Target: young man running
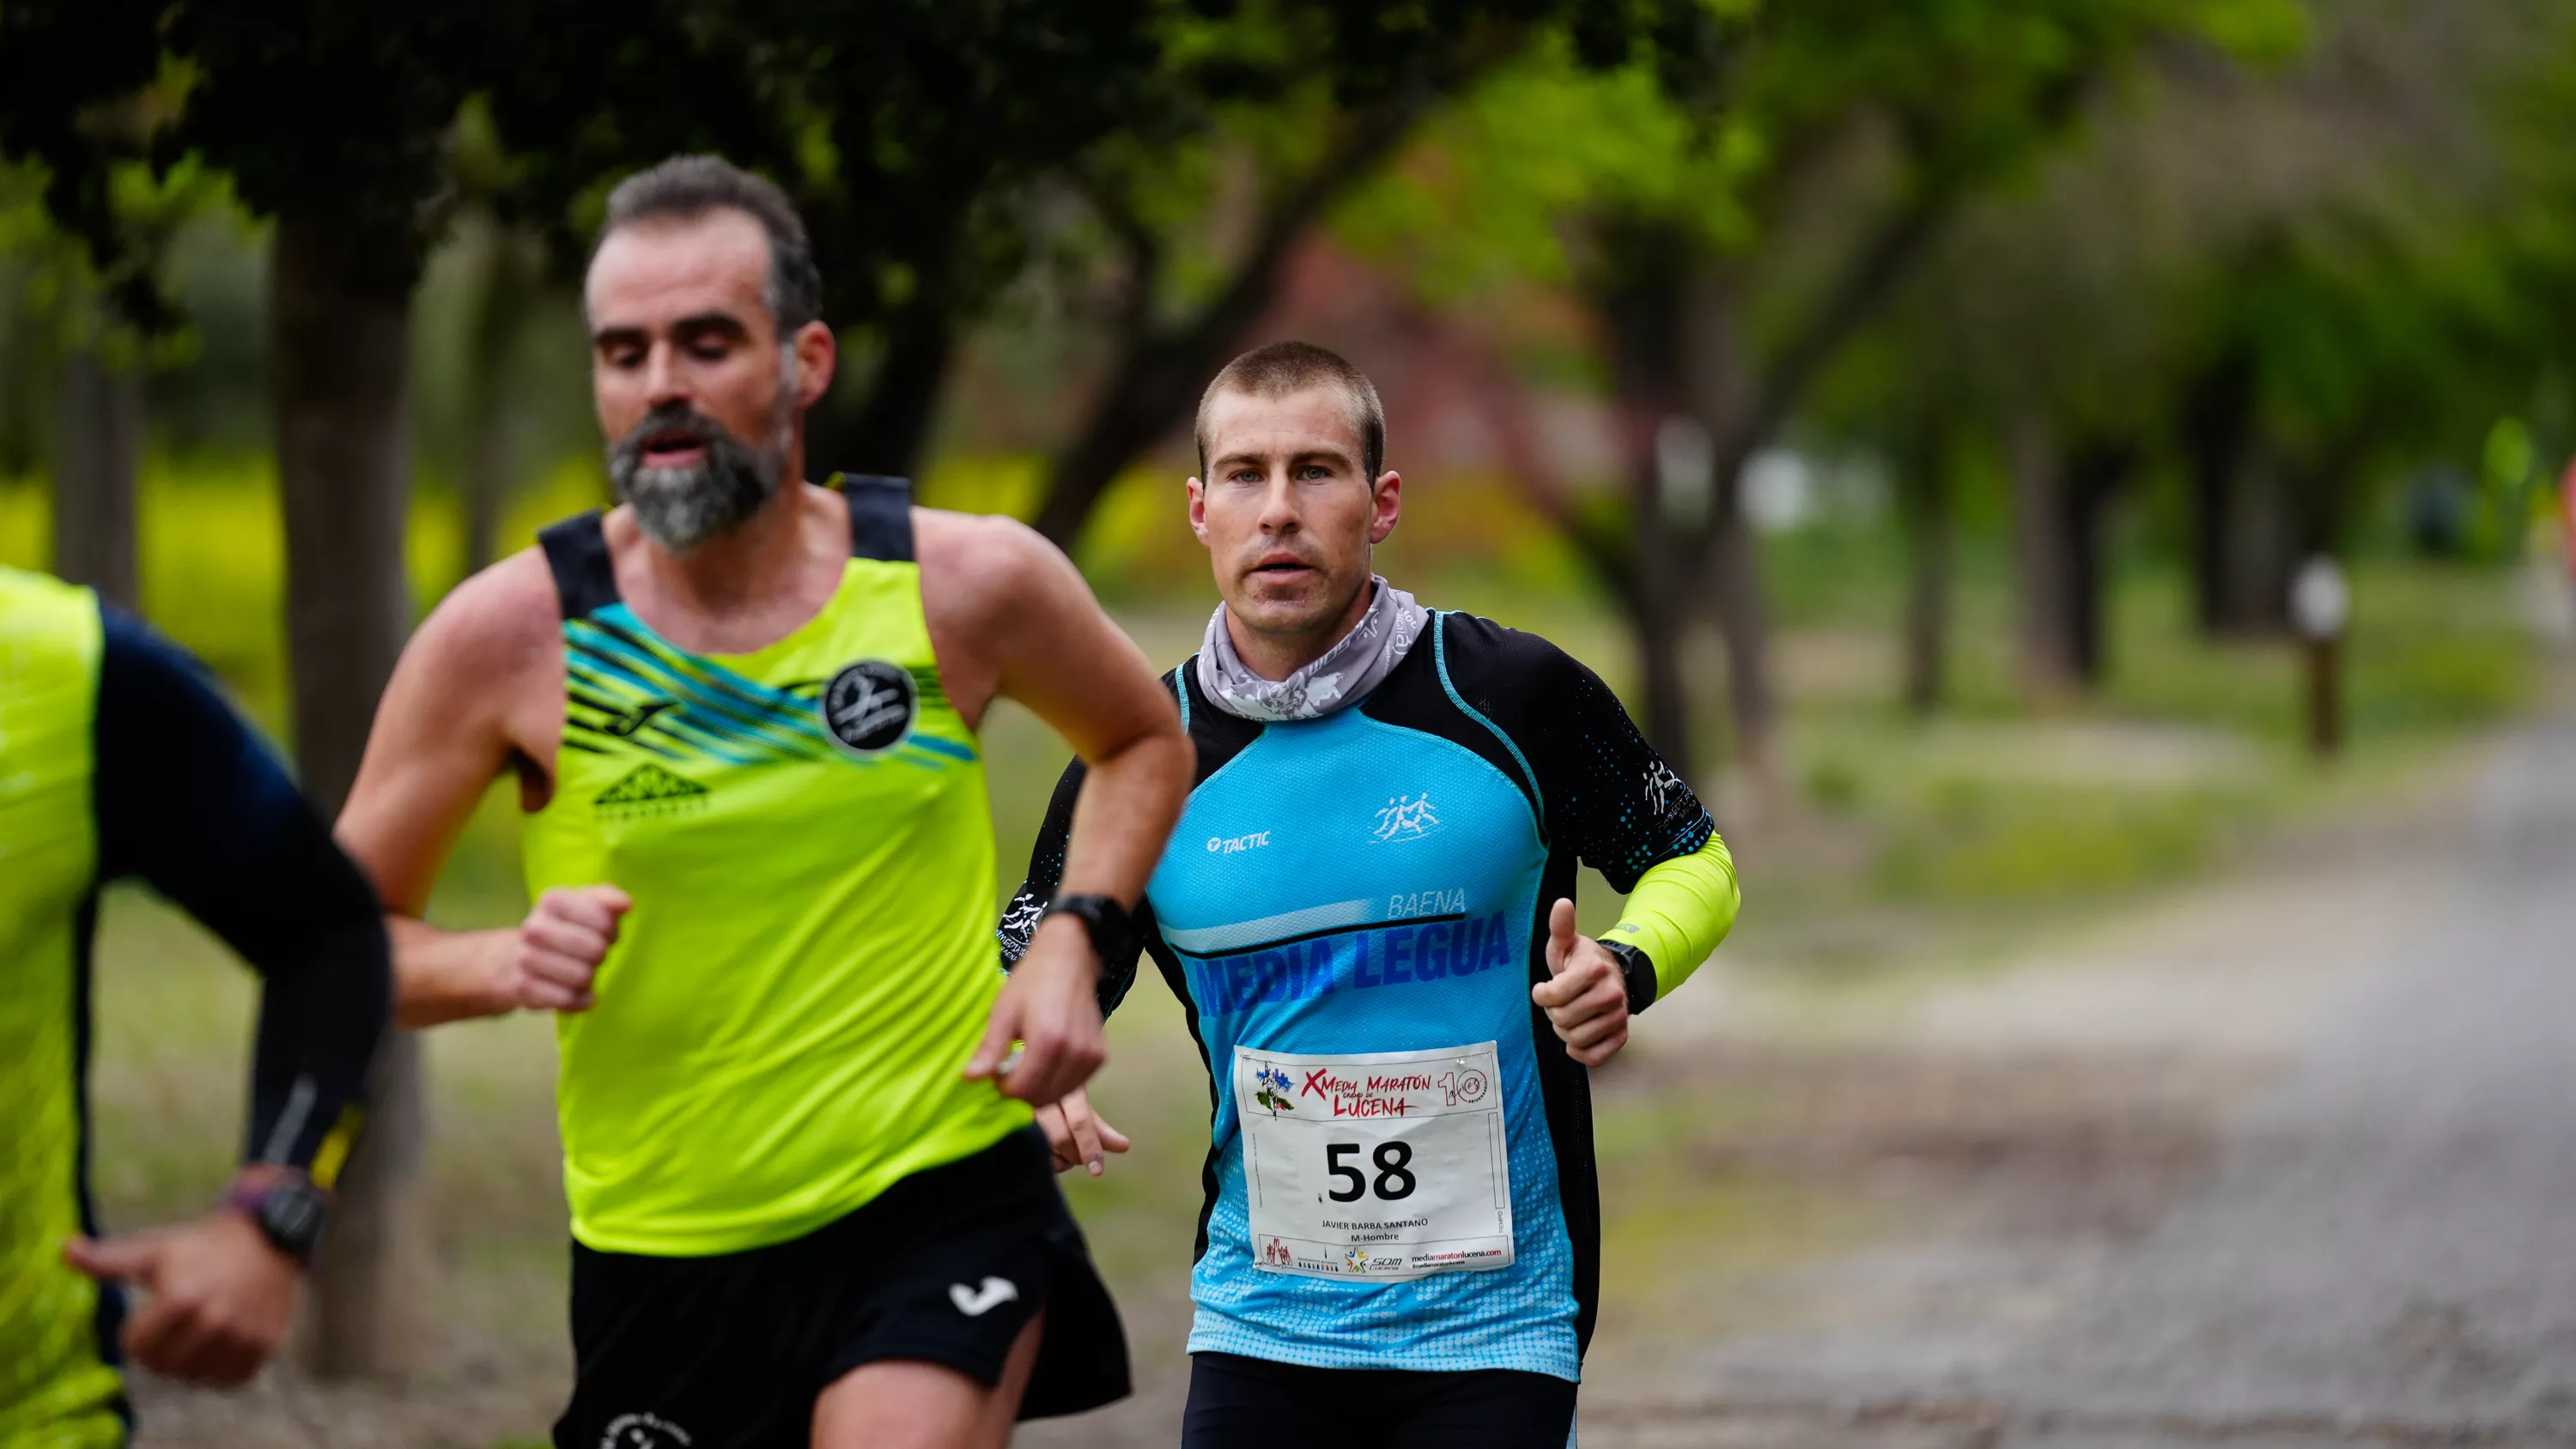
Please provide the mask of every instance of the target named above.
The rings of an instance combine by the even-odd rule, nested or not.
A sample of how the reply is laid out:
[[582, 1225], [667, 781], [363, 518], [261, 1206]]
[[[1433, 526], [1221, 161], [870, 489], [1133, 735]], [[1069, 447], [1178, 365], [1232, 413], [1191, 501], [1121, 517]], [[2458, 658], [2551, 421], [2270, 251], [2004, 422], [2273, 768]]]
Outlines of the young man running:
[[[409, 1025], [530, 1008], [557, 1011], [577, 1382], [554, 1439], [564, 1449], [994, 1445], [1020, 1416], [1084, 1409], [1126, 1392], [1124, 1339], [1053, 1183], [1029, 1104], [1076, 1089], [1105, 1056], [1094, 989], [1100, 955], [1111, 955], [1187, 787], [1188, 745], [1171, 701], [1062, 556], [1018, 524], [912, 508], [899, 482], [860, 478], [840, 493], [803, 483], [803, 415], [829, 388], [835, 356], [803, 227], [776, 188], [711, 157], [667, 161], [616, 188], [585, 284], [596, 401], [620, 508], [571, 520], [459, 588], [419, 630], [389, 686], [341, 831], [392, 910], [401, 1021]], [[1064, 734], [1095, 772], [1068, 842], [1072, 899], [1037, 935], [1027, 967], [1005, 984], [990, 956], [992, 845], [975, 725], [998, 694], [1015, 697]], [[446, 933], [417, 919], [457, 833], [495, 775], [519, 779], [531, 913], [517, 930]]]
[[[385, 932], [372, 892], [274, 758], [179, 650], [79, 587], [0, 568], [0, 1083], [11, 1121], [0, 1184], [0, 1445], [106, 1449], [125, 1443], [132, 1424], [118, 1370], [121, 1352], [161, 1374], [222, 1385], [243, 1382], [279, 1347], [291, 1318], [300, 1270], [320, 1230], [326, 1194], [354, 1139], [361, 1086], [386, 1024], [390, 999]], [[87, 1177], [90, 957], [101, 886], [124, 877], [143, 880], [218, 934], [264, 976], [243, 1166], [217, 1212], [185, 1225], [97, 1242]], [[128, 1318], [123, 1284], [141, 1286], [149, 1303]]]
[[[1200, 654], [1167, 678], [1198, 747], [1197, 784], [1142, 906], [1143, 944], [1182, 1003], [1212, 1077], [1212, 1139], [1192, 1290], [1194, 1367], [1182, 1443], [1195, 1449], [1344, 1445], [1558, 1449], [1567, 1442], [1598, 1288], [1598, 1216], [1586, 1070], [1620, 1050], [1634, 1014], [1680, 983], [1720, 941], [1737, 910], [1734, 868], [1701, 803], [1643, 740], [1600, 680], [1547, 642], [1470, 616], [1430, 611], [1370, 572], [1370, 549], [1397, 525], [1400, 476], [1382, 468], [1383, 412], [1368, 380], [1335, 354], [1285, 342], [1238, 357], [1207, 388], [1197, 426], [1202, 475], [1188, 484], [1191, 526], [1210, 551], [1221, 599]], [[1005, 959], [1032, 956], [1027, 930], [1056, 895], [1084, 767], [1068, 768], [1002, 936]], [[1044, 1112], [1061, 1166], [1124, 1148], [1078, 1093]], [[1577, 935], [1572, 900], [1578, 859], [1632, 894], [1606, 942]], [[1134, 977], [1133, 956], [1111, 963], [1103, 999], [1112, 1006]]]

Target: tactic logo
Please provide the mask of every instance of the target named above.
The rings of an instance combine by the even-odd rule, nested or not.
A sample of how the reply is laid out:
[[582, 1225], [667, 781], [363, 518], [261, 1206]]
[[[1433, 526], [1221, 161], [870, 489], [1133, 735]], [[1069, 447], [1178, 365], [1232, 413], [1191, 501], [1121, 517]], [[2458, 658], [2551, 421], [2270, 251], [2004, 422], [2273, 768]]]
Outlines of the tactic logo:
[[832, 677], [817, 702], [823, 725], [837, 746], [856, 758], [872, 758], [896, 747], [908, 736], [917, 711], [916, 687], [910, 672], [885, 659], [865, 659], [849, 664]]

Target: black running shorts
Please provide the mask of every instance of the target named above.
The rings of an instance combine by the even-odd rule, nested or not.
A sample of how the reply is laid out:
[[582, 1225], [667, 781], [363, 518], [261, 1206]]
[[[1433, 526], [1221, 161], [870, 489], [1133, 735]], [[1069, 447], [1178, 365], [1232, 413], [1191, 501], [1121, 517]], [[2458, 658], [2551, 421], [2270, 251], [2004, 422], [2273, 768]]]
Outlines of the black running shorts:
[[1546, 1375], [1513, 1370], [1427, 1371], [1328, 1369], [1283, 1364], [1230, 1354], [1195, 1353], [1181, 1441], [1184, 1449], [1565, 1449], [1571, 1439], [1578, 1385]]
[[1077, 1412], [1126, 1396], [1130, 1375], [1122, 1327], [1054, 1181], [1044, 1137], [1030, 1127], [968, 1157], [911, 1175], [857, 1210], [800, 1239], [738, 1253], [694, 1259], [573, 1250], [571, 1318], [578, 1373], [571, 1403], [553, 1430], [556, 1449], [806, 1449], [818, 1395], [841, 1375], [871, 1362], [906, 1359], [944, 1365], [987, 1385], [998, 1382], [1014, 1338], [1041, 1308], [1046, 1312], [1039, 1357], [1020, 1409], [1022, 1419]]

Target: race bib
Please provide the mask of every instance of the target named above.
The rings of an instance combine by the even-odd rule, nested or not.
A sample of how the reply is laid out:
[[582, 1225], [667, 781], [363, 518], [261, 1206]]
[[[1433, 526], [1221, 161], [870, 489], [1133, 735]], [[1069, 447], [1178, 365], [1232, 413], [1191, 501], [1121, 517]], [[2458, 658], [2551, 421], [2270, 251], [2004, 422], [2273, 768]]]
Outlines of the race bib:
[[1496, 1044], [1360, 1055], [1297, 1055], [1236, 1048], [1232, 1083], [1242, 1130], [1253, 1262], [1264, 1270], [1336, 1278], [1415, 1278], [1438, 1272], [1503, 1268], [1515, 1260], [1508, 1160]]

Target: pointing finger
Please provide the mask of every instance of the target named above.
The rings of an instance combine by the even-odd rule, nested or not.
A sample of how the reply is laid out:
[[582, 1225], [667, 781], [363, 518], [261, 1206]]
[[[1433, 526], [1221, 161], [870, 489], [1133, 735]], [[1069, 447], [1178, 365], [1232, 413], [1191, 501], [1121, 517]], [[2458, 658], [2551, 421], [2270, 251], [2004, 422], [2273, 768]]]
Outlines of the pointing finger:
[[1098, 1177], [1103, 1171], [1103, 1150], [1098, 1121], [1089, 1108], [1086, 1096], [1076, 1092], [1065, 1099], [1065, 1116], [1071, 1131], [1078, 1156], [1091, 1176]]
[[1095, 1115], [1094, 1120], [1097, 1126], [1102, 1146], [1110, 1153], [1124, 1154], [1130, 1150], [1132, 1143], [1125, 1134]]
[[140, 1281], [148, 1286], [156, 1258], [149, 1239], [133, 1238], [98, 1239], [75, 1237], [66, 1241], [64, 1251], [66, 1261], [78, 1271], [100, 1282]]

